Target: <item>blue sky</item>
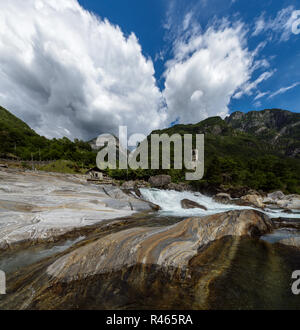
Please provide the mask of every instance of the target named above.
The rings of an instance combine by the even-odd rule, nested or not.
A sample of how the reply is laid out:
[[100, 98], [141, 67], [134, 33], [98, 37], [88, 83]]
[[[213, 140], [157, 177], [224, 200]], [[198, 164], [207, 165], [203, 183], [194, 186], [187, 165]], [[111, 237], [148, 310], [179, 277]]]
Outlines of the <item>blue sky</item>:
[[[197, 21], [204, 31], [217, 19], [227, 18], [232, 23], [240, 20], [244, 22], [249, 30], [247, 37], [249, 49], [255, 49], [259, 43], [264, 42], [267, 38], [272, 37], [260, 54], [260, 58], [264, 58], [268, 60], [272, 69], [276, 69], [276, 73], [269, 79], [260, 84], [259, 89], [262, 93], [271, 92], [257, 102], [254, 99], [256, 95], [244, 96], [239, 100], [233, 99], [229, 106], [231, 111], [239, 110], [243, 111], [256, 110], [268, 108], [281, 108], [300, 113], [300, 85], [290, 89], [271, 98], [269, 96], [283, 88], [292, 86], [300, 81], [300, 35], [291, 34], [287, 41], [279, 40], [283, 31], [274, 32], [266, 31], [256, 36], [251, 35], [255, 28], [255, 22], [263, 13], [266, 20], [275, 20], [277, 14], [282, 10], [291, 6], [296, 10], [300, 10], [300, 1], [284, 0], [285, 1], [271, 0], [267, 1], [255, 0], [248, 1], [244, 0], [153, 0], [103, 0], [99, 1], [89, 0], [79, 0], [80, 4], [85, 8], [97, 14], [102, 18], [108, 18], [111, 23], [119, 25], [126, 34], [134, 32], [142, 45], [143, 53], [153, 59], [155, 70], [155, 74], [159, 87], [163, 88], [164, 80], [163, 75], [165, 62], [172, 57], [171, 51], [173, 40], [170, 31], [166, 30], [165, 26], [170, 18], [172, 29], [181, 24], [187, 12], [193, 12]], [[159, 52], [165, 52], [164, 59], [157, 59]], [[253, 78], [259, 76], [258, 71]]]
[[0, 104], [25, 121], [39, 133], [48, 137], [62, 137], [90, 139], [102, 133], [117, 133], [120, 125], [127, 126], [128, 132], [148, 134], [155, 129], [167, 127], [175, 123], [195, 123], [212, 116], [225, 117], [233, 111], [261, 110], [267, 108], [278, 108], [300, 112], [300, 0], [250, 0], [29, 0], [0, 1]]

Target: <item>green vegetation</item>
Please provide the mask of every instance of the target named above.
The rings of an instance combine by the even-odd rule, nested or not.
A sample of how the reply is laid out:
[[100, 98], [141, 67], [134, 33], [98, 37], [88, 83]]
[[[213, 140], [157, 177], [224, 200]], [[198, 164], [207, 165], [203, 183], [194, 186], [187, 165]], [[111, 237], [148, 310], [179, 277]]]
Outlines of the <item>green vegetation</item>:
[[[205, 134], [205, 175], [202, 181], [190, 182], [200, 190], [211, 188], [228, 187], [247, 187], [258, 190], [269, 191], [279, 189], [289, 193], [300, 193], [300, 114], [282, 110], [273, 109], [256, 112], [243, 113], [237, 112], [224, 120], [219, 117], [213, 117], [196, 124], [184, 125], [176, 125], [170, 128], [152, 132], [158, 134]], [[25, 166], [30, 167], [31, 154], [34, 160], [57, 160], [54, 163], [38, 167], [38, 169], [54, 172], [71, 173], [82, 173], [85, 168], [95, 166], [96, 152], [92, 150], [90, 143], [77, 140], [73, 142], [66, 138], [50, 140], [40, 136], [27, 125], [0, 106], [0, 157], [13, 158], [17, 157], [23, 161]], [[107, 174], [115, 179], [124, 180], [147, 179], [151, 176], [159, 174], [168, 174], [172, 176], [173, 182], [180, 182], [185, 180], [185, 170], [130, 170], [107, 170]]]
[[0, 158], [6, 158], [19, 159], [23, 161], [28, 161], [32, 159], [36, 161], [56, 160], [65, 159], [76, 163], [78, 167], [94, 165], [95, 163], [96, 155], [89, 143], [75, 139], [74, 143], [65, 137], [61, 139], [54, 139], [50, 140], [39, 135], [26, 124], [5, 109], [0, 106]]
[[[202, 180], [190, 183], [200, 190], [212, 190], [217, 188], [246, 187], [258, 190], [269, 191], [280, 189], [288, 193], [300, 193], [300, 151], [299, 147], [300, 139], [300, 114], [275, 109], [258, 112], [251, 112], [247, 114], [235, 113], [225, 120], [218, 117], [209, 118], [197, 124], [183, 125], [178, 125], [162, 130], [158, 130], [151, 133], [172, 135], [177, 134], [205, 134], [205, 176]], [[163, 174], [171, 174], [173, 182], [180, 182], [185, 180], [185, 170], [161, 170], [154, 171], [148, 170], [131, 171], [111, 171], [111, 175], [118, 179], [147, 179], [150, 175]], [[173, 149], [171, 144], [171, 159]]]
[[57, 160], [57, 161], [49, 163], [50, 164], [40, 166], [36, 166], [37, 169], [43, 171], [49, 172], [53, 172], [69, 174], [84, 174], [87, 170], [87, 168], [81, 167], [79, 167], [77, 163], [72, 161], [66, 160]]

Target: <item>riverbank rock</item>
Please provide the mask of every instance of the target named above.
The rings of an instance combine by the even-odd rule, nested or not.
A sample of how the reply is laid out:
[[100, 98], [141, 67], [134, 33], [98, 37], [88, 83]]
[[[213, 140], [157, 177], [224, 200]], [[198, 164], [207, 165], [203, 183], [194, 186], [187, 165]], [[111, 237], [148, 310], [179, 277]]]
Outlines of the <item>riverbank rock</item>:
[[184, 209], [192, 209], [197, 208], [202, 209], [206, 211], [207, 211], [207, 208], [206, 207], [201, 205], [196, 202], [186, 199], [185, 199], [181, 201], [181, 207]]
[[282, 199], [277, 201], [277, 205], [279, 205], [279, 207], [284, 208], [288, 210], [300, 210], [300, 195], [287, 195]]
[[179, 191], [177, 192], [191, 191], [192, 189], [193, 188], [189, 185], [184, 183], [177, 183], [179, 184], [174, 183], [170, 183], [169, 185], [168, 183], [167, 189], [170, 190]]
[[75, 175], [54, 173], [12, 171], [8, 169], [0, 172], [0, 250], [19, 249], [22, 245], [27, 246], [43, 243], [56, 242], [84, 230], [93, 226], [100, 225], [105, 221], [128, 217], [138, 212], [152, 212], [160, 207], [137, 197], [137, 194], [128, 194], [118, 187], [111, 185], [97, 185], [87, 183], [84, 177]]
[[279, 241], [280, 244], [282, 244], [290, 246], [297, 248], [300, 248], [300, 236], [298, 237], [292, 237], [284, 239]]
[[186, 269], [191, 258], [198, 254], [199, 247], [203, 248], [211, 242], [218, 240], [226, 236], [240, 236], [256, 237], [262, 235], [271, 231], [273, 227], [272, 221], [265, 215], [257, 211], [251, 210], [244, 210], [242, 211], [234, 211], [208, 216], [201, 218], [191, 218], [171, 226], [154, 228], [138, 227], [122, 231], [106, 236], [61, 257], [47, 268], [47, 273], [51, 276], [63, 282], [67, 282], [88, 277], [93, 275], [115, 271], [138, 264], [158, 265], [171, 272], [174, 267], [182, 269]]
[[171, 176], [167, 175], [160, 175], [151, 177], [150, 176], [149, 183], [153, 188], [167, 188], [167, 187], [171, 182]]
[[281, 191], [277, 191], [268, 195], [263, 201], [265, 203], [267, 207], [272, 208], [281, 208], [285, 209], [289, 211], [294, 210], [299, 210], [300, 208], [300, 195], [295, 194], [291, 195], [284, 195]]
[[134, 181], [127, 181], [123, 183], [121, 187], [123, 189], [127, 190], [134, 189], [136, 186], [136, 182]]
[[141, 198], [139, 192], [138, 188], [135, 188], [134, 192], [136, 192], [136, 197], [131, 193], [126, 193], [126, 190], [122, 190], [118, 188], [111, 186], [107, 186], [102, 188], [109, 198], [103, 199], [104, 204], [107, 206], [114, 209], [123, 209], [141, 212], [142, 211], [149, 211], [153, 210], [157, 211], [161, 208], [157, 205], [152, 203]]
[[246, 202], [249, 203], [249, 204], [259, 208], [264, 208], [263, 198], [257, 195], [246, 195], [241, 197], [241, 200]]
[[268, 199], [275, 200], [275, 201], [283, 199], [285, 196], [285, 194], [281, 191], [275, 191], [277, 192], [269, 193], [267, 196]]
[[[191, 218], [169, 226], [161, 227], [135, 227], [108, 233], [80, 243], [62, 254], [54, 256], [34, 265], [25, 272], [16, 273], [13, 278], [9, 278], [7, 290], [8, 294], [0, 301], [0, 309], [126, 309], [139, 306], [148, 309], [184, 308], [191, 309], [208, 309], [212, 301], [217, 297], [212, 286], [226, 274], [240, 254], [239, 249], [247, 239], [270, 232], [273, 226], [272, 222], [266, 215], [254, 210], [234, 211], [198, 218]], [[249, 240], [251, 245], [260, 243]], [[267, 263], [265, 257], [262, 262]]]
[[232, 203], [232, 199], [230, 195], [226, 193], [220, 193], [216, 195], [213, 198], [214, 201], [218, 203], [225, 204], [230, 204]]
[[289, 228], [296, 229], [300, 231], [300, 219], [294, 218], [274, 218], [273, 221], [277, 229], [282, 228]]
[[146, 181], [138, 180], [135, 181], [131, 180], [129, 181], [127, 181], [122, 184], [121, 188], [125, 190], [133, 190], [141, 188], [145, 188], [151, 186]]

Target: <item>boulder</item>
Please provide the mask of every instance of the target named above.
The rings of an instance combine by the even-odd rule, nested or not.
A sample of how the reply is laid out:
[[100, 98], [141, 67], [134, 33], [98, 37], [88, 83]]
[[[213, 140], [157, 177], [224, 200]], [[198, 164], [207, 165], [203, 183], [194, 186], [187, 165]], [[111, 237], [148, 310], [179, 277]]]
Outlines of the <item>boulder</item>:
[[300, 237], [298, 236], [294, 237], [292, 237], [280, 240], [279, 243], [282, 244], [294, 247], [296, 248], [300, 248]]
[[277, 201], [277, 205], [278, 205], [282, 208], [284, 208], [288, 210], [299, 210], [300, 208], [300, 195], [287, 195], [289, 196], [285, 196], [284, 199], [279, 200]]
[[[79, 243], [63, 253], [57, 254], [34, 265], [25, 272], [19, 272], [10, 280], [8, 289], [10, 294], [0, 299], [0, 309], [32, 309], [36, 310], [53, 309], [123, 309], [138, 306], [150, 309], [180, 308], [202, 310], [207, 308], [216, 296], [216, 292], [211, 284], [220, 279], [233, 268], [237, 267], [235, 260], [241, 256], [240, 247], [243, 242], [240, 237], [256, 237], [272, 231], [272, 222], [266, 215], [254, 210], [244, 210], [234, 211], [197, 218], [190, 218], [171, 225], [158, 227], [144, 226], [132, 227], [116, 231], [108, 231]], [[251, 261], [260, 259], [251, 255]], [[256, 263], [254, 269], [261, 269]], [[256, 241], [251, 243], [257, 245]]]
[[123, 189], [127, 190], [131, 190], [135, 188], [136, 186], [136, 182], [134, 181], [127, 181], [123, 183], [121, 187]]
[[135, 181], [131, 180], [129, 181], [127, 181], [122, 184], [121, 188], [125, 190], [134, 190], [140, 188], [148, 187], [149, 185], [146, 181], [138, 180]]
[[151, 177], [150, 176], [149, 183], [153, 188], [166, 188], [171, 182], [171, 176], [167, 175], [160, 175]]
[[271, 193], [267, 195], [267, 197], [268, 199], [275, 200], [275, 201], [283, 199], [285, 196], [283, 192], [281, 191], [277, 191], [272, 193]]
[[274, 218], [273, 221], [277, 229], [282, 228], [288, 228], [295, 229], [299, 231], [300, 229], [300, 220], [296, 218]]
[[247, 195], [240, 198], [242, 199], [240, 200], [244, 201], [249, 204], [259, 208], [264, 208], [265, 205], [264, 205], [262, 197], [257, 195]]
[[223, 186], [223, 190], [220, 192], [231, 194], [229, 195], [233, 198], [239, 198], [243, 196], [248, 194], [249, 190], [249, 187], [232, 187], [228, 189], [225, 189]]
[[159, 206], [148, 201], [142, 199], [140, 194], [138, 188], [133, 189], [138, 197], [135, 196], [131, 193], [127, 193], [126, 190], [122, 190], [118, 188], [110, 189], [106, 188], [105, 193], [111, 198], [103, 200], [107, 206], [112, 208], [121, 209], [126, 209], [134, 211], [141, 211], [160, 210]]
[[229, 194], [225, 193], [220, 193], [216, 195], [213, 198], [214, 201], [218, 203], [225, 204], [231, 204], [232, 202], [231, 196]]
[[205, 210], [207, 210], [207, 208], [206, 207], [201, 205], [194, 201], [192, 201], [188, 199], [185, 199], [181, 201], [181, 207], [184, 209], [192, 209], [197, 208]]
[[251, 189], [247, 192], [246, 196], [247, 195], [255, 195], [260, 196], [261, 194], [261, 193], [255, 190]]
[[189, 191], [193, 190], [192, 189], [188, 184], [182, 183], [177, 184], [175, 183], [170, 183], [167, 187], [168, 190], [172, 190], [180, 192]]
[[273, 222], [264, 214], [254, 210], [243, 210], [241, 211], [230, 211], [225, 213], [212, 215], [200, 218], [191, 218], [167, 227], [138, 227], [120, 231], [100, 238], [63, 256], [47, 267], [47, 273], [53, 278], [66, 283], [81, 278], [87, 278], [92, 275], [107, 273], [120, 270], [124, 267], [130, 267], [141, 263], [163, 267], [166, 271], [172, 273], [175, 267], [186, 270], [191, 259], [198, 254], [200, 246], [202, 250], [212, 242], [227, 236], [246, 237], [258, 237], [273, 230]]

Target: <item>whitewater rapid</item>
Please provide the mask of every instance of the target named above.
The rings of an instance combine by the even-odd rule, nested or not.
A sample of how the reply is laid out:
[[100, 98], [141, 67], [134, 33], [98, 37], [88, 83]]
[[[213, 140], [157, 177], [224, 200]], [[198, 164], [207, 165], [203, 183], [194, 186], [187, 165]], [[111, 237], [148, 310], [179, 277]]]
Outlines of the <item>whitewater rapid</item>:
[[[232, 210], [236, 210], [255, 209], [265, 213], [271, 218], [300, 218], [300, 213], [285, 213], [284, 210], [267, 210], [263, 211], [252, 207], [232, 205], [230, 204], [221, 204], [216, 202], [210, 197], [204, 195], [200, 193], [188, 192], [179, 192], [170, 190], [148, 189], [144, 188], [140, 189], [143, 199], [153, 203], [160, 206], [161, 210], [159, 214], [167, 216], [184, 217], [199, 216], [203, 216], [226, 212]], [[188, 199], [206, 207], [207, 211], [200, 209], [183, 209], [181, 206], [181, 201], [184, 199]]]

